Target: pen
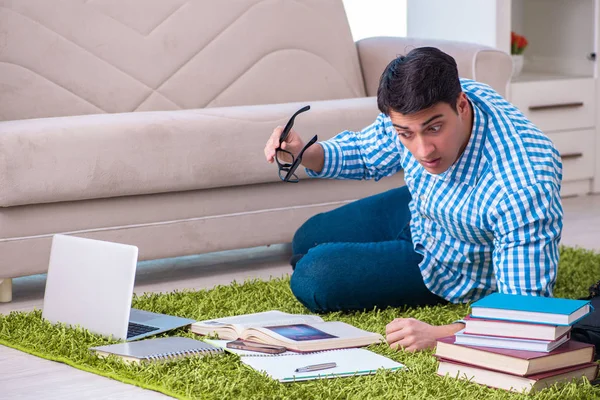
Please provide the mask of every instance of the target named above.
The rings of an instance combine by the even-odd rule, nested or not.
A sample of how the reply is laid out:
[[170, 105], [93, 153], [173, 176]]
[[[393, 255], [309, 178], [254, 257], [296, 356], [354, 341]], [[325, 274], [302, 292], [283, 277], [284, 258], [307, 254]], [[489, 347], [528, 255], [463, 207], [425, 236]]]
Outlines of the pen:
[[296, 369], [295, 372], [308, 372], [326, 369], [334, 368], [338, 365], [334, 362], [329, 362], [331, 363], [324, 363], [320, 364], [310, 365]]

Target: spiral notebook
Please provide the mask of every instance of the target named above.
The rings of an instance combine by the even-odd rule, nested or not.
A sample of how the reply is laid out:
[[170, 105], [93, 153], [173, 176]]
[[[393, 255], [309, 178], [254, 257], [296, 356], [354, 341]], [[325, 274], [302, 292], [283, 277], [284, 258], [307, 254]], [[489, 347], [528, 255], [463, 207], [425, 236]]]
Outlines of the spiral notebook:
[[223, 353], [223, 349], [205, 342], [193, 339], [181, 337], [168, 337], [164, 338], [155, 338], [133, 342], [121, 343], [89, 348], [100, 357], [106, 357], [113, 355], [121, 358], [126, 361], [139, 363], [143, 361], [168, 361], [191, 356], [202, 356]]
[[[244, 356], [240, 357], [241, 362], [258, 371], [266, 374], [271, 378], [283, 383], [294, 382], [309, 380], [356, 376], [374, 374], [379, 370], [398, 371], [404, 369], [404, 365], [378, 354], [362, 348], [345, 349], [308, 353], [297, 356], [259, 357], [252, 357]], [[310, 372], [298, 372], [296, 370], [324, 363], [334, 363], [334, 368]]]
[[[238, 355], [242, 363], [261, 373], [265, 373], [271, 378], [283, 383], [296, 382], [310, 380], [375, 374], [379, 370], [398, 371], [406, 369], [405, 365], [363, 348], [348, 348], [305, 353], [301, 353], [288, 351], [284, 353], [274, 354], [263, 353], [227, 348], [226, 344], [229, 340], [216, 340], [204, 339], [209, 343], [224, 350]], [[296, 369], [322, 363], [335, 363], [335, 367], [329, 369], [311, 372], [296, 372]]]

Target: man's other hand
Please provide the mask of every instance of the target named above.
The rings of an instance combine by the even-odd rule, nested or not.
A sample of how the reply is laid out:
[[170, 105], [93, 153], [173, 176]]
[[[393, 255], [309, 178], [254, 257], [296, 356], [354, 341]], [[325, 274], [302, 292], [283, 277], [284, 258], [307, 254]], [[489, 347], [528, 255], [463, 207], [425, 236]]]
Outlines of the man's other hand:
[[452, 335], [460, 330], [464, 328], [464, 324], [458, 323], [440, 326], [434, 326], [413, 318], [396, 318], [386, 326], [386, 339], [391, 348], [400, 349], [411, 352], [421, 350], [434, 348], [438, 338]]

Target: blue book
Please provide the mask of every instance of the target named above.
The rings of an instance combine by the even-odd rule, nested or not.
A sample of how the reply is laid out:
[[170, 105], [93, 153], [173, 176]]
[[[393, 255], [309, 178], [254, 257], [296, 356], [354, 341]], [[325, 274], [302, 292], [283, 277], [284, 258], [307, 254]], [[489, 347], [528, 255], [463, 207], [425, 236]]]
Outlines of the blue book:
[[543, 324], [558, 325], [564, 326], [571, 325], [581, 318], [587, 315], [591, 310], [590, 300], [579, 300], [559, 298], [494, 293], [471, 304], [473, 317]]

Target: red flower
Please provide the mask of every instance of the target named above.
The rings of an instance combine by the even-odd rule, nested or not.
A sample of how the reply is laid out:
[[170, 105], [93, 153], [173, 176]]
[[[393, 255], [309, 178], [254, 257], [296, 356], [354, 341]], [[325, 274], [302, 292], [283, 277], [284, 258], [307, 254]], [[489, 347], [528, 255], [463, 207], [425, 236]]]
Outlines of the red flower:
[[514, 32], [511, 32], [511, 54], [522, 54], [526, 47], [527, 47], [528, 43], [527, 39], [523, 36], [519, 35]]

